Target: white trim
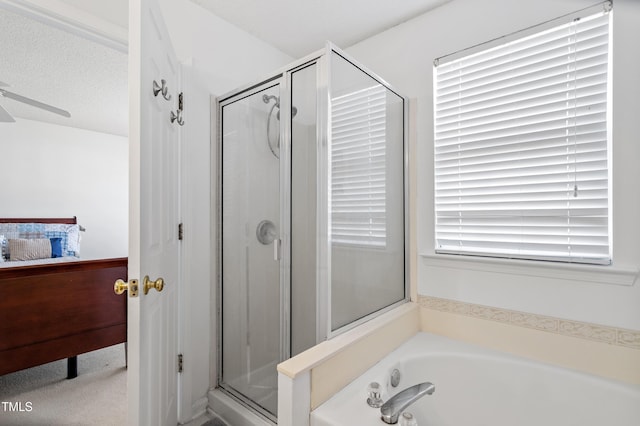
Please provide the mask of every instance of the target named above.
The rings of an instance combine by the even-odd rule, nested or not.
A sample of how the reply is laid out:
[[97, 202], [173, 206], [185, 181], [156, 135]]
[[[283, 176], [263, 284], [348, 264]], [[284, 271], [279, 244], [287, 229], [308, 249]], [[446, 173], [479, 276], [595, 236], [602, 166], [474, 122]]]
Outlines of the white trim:
[[625, 286], [633, 286], [640, 272], [640, 268], [633, 267], [603, 266], [565, 263], [559, 262], [546, 262], [471, 256], [440, 254], [419, 253], [423, 264], [428, 266], [455, 269], [460, 269], [518, 275], [533, 276], [537, 277], [618, 285]]
[[310, 417], [311, 408], [310, 404], [311, 398], [311, 375], [309, 369], [293, 379], [282, 373], [278, 372], [278, 426], [308, 426]]

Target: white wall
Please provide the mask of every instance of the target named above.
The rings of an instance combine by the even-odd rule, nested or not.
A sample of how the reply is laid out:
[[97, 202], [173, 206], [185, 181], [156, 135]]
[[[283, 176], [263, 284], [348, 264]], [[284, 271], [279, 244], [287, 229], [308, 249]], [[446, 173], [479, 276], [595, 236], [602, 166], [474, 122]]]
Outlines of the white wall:
[[2, 165], [0, 169], [0, 217], [68, 217], [77, 216], [79, 223], [87, 229], [82, 235], [80, 256], [84, 259], [118, 257], [126, 257], [128, 248], [128, 139], [124, 137], [17, 118], [15, 123], [0, 123], [0, 155]]
[[[493, 39], [592, 5], [592, 0], [524, 0], [515, 2], [508, 0], [454, 0], [446, 5], [351, 47], [348, 52], [386, 79], [406, 96], [417, 99], [417, 151], [410, 154], [417, 157], [417, 200], [413, 200], [417, 215], [418, 252], [423, 256], [418, 256], [418, 294], [426, 295], [631, 329], [640, 329], [640, 284], [618, 285], [607, 283], [608, 275], [592, 274], [588, 267], [568, 272], [569, 278], [545, 277], [550, 269], [543, 265], [508, 269], [505, 265], [475, 264], [455, 260], [445, 263], [429, 256], [434, 256], [432, 81], [432, 59]], [[608, 271], [624, 269], [637, 270], [640, 262], [640, 192], [637, 187], [640, 177], [640, 145], [638, 141], [640, 122], [637, 118], [640, 107], [640, 57], [637, 53], [637, 42], [640, 38], [640, 3], [636, 0], [616, 0], [614, 5], [613, 38], [613, 245], [614, 266], [603, 268]]]
[[230, 91], [268, 76], [290, 62], [294, 59], [270, 45], [220, 18], [193, 2], [186, 0], [160, 0], [161, 5], [174, 47], [181, 62], [191, 62], [201, 75], [210, 93], [217, 96], [222, 95]]

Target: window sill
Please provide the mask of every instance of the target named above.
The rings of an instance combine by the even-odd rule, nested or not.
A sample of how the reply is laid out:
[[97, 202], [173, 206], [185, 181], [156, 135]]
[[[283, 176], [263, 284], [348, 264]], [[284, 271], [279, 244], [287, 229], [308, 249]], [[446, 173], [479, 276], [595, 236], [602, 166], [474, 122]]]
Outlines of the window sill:
[[601, 283], [625, 286], [633, 286], [639, 274], [639, 268], [627, 268], [619, 267], [534, 261], [466, 256], [460, 255], [434, 254], [420, 253], [424, 263], [428, 266], [447, 268], [530, 276], [588, 282]]

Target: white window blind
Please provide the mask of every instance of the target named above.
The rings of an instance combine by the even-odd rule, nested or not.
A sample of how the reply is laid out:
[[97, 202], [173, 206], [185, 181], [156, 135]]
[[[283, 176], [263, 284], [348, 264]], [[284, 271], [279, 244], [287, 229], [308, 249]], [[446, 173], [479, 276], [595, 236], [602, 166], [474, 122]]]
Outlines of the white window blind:
[[600, 13], [446, 63], [439, 63], [435, 69], [435, 168], [436, 252], [503, 257], [607, 264], [611, 262], [610, 248], [608, 131], [609, 45], [610, 13]]
[[331, 214], [332, 218], [331, 233], [332, 242], [351, 245], [386, 247], [386, 181], [385, 177], [386, 157], [386, 89], [380, 84], [368, 88], [332, 98], [331, 189]]

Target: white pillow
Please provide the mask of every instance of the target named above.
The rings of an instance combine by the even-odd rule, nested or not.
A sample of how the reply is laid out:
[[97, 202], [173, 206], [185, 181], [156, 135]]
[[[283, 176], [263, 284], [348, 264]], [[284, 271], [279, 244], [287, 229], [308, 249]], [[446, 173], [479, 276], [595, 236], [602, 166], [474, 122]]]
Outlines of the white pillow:
[[74, 252], [76, 256], [80, 256], [80, 229], [79, 225], [75, 224], [76, 225], [70, 225], [67, 229], [67, 251]]

